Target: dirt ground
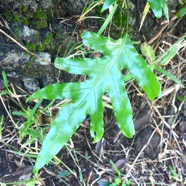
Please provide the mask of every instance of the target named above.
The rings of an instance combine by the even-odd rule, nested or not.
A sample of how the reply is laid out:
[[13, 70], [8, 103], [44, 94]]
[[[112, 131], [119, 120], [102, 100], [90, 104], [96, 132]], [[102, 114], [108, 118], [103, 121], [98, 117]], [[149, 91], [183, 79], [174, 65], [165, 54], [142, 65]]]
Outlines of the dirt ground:
[[[162, 89], [162, 97], [150, 102], [145, 95], [139, 95], [136, 82], [127, 84], [127, 89], [133, 109], [136, 132], [135, 136], [131, 139], [127, 139], [120, 133], [112, 111], [107, 108], [104, 111], [105, 132], [101, 141], [96, 144], [93, 143], [89, 133], [89, 117], [85, 120], [72, 138], [54, 159], [40, 171], [38, 179], [33, 177], [32, 171], [36, 155], [39, 151], [40, 145], [38, 141], [27, 136], [20, 141], [20, 136], [19, 127], [24, 124], [29, 116], [17, 115], [12, 114], [13, 111], [21, 111], [20, 105], [24, 107], [30, 115], [29, 109], [33, 108], [34, 104], [30, 103], [26, 104], [25, 101], [29, 94], [21, 84], [16, 85], [14, 80], [9, 79], [9, 87], [14, 96], [7, 94], [2, 94], [5, 90], [1, 79], [0, 116], [4, 115], [4, 120], [0, 121], [2, 128], [0, 135], [0, 183], [2, 186], [6, 185], [24, 185], [21, 180], [36, 180], [36, 185], [55, 186], [94, 186], [125, 185], [163, 185], [186, 185], [186, 92], [186, 88], [182, 88], [166, 76], [161, 74], [157, 73], [158, 79], [160, 80]], [[157, 50], [155, 55], [160, 55], [176, 42], [179, 37], [186, 33], [186, 21], [184, 17], [182, 20], [172, 22], [162, 33], [159, 32], [162, 27], [160, 23], [157, 24], [156, 30], [157, 40], [153, 43]], [[167, 71], [177, 77], [182, 83], [186, 87], [186, 49], [182, 48], [169, 64], [164, 67]], [[36, 117], [37, 122], [42, 125], [37, 129], [44, 135], [48, 130], [49, 120], [52, 119], [51, 114], [53, 106], [44, 112], [39, 113]], [[6, 36], [0, 34], [1, 40], [0, 45], [6, 45]], [[74, 81], [74, 77], [69, 76], [69, 81]], [[46, 101], [45, 105], [49, 104]]]

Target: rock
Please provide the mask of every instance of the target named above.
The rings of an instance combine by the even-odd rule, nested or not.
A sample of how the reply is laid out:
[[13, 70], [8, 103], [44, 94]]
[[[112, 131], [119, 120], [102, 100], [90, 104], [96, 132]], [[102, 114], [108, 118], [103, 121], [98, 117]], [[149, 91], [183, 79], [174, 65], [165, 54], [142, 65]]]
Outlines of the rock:
[[[80, 15], [85, 7], [86, 3], [87, 5], [87, 0], [75, 0], [77, 1], [71, 0], [65, 0], [64, 5], [65, 3], [66, 8], [65, 9], [69, 10], [65, 13], [69, 16], [79, 15], [78, 14]], [[93, 0], [89, 1], [89, 3], [93, 2], [91, 1]]]
[[3, 90], [5, 87], [2, 79], [0, 77], [0, 90]]
[[124, 168], [125, 168], [127, 161], [127, 159], [125, 158], [123, 159], [119, 159], [115, 164], [114, 162], [114, 166], [112, 166], [111, 170], [114, 172], [118, 171], [116, 169], [116, 168], [120, 170]]
[[39, 54], [38, 52], [38, 56], [39, 56], [35, 61], [40, 64], [43, 65], [47, 65], [51, 64], [51, 57], [49, 53], [44, 52], [40, 52]]
[[180, 121], [179, 124], [180, 135], [183, 136], [185, 134], [186, 136], [186, 121]]
[[183, 168], [183, 171], [186, 176], [186, 147], [184, 150], [183, 148], [182, 155], [182, 160], [183, 166], [182, 164]]
[[42, 87], [48, 86], [48, 85], [56, 83], [55, 79], [51, 76], [47, 74], [44, 78], [43, 76], [42, 83]]
[[165, 119], [167, 123], [171, 126], [173, 122], [175, 114], [176, 114], [177, 110], [177, 108], [173, 105], [169, 105], [166, 111], [166, 118]]
[[24, 53], [19, 51], [19, 52], [15, 50], [13, 50], [7, 53], [6, 54], [4, 58], [4, 60], [3, 58], [0, 62], [1, 67], [2, 66], [4, 70], [10, 71], [14, 71], [15, 69], [16, 68], [20, 66], [29, 61], [30, 57], [29, 55], [25, 55]]
[[183, 114], [185, 118], [186, 116], [186, 103], [184, 103], [183, 108]]
[[15, 1], [14, 3], [12, 3], [14, 7], [15, 8], [24, 7], [22, 6], [27, 7], [29, 7], [30, 11], [36, 12], [38, 8], [48, 9], [52, 8], [54, 4], [52, 0], [27, 0], [21, 1], [23, 0], [19, 0]]
[[38, 31], [35, 30], [30, 28], [27, 26], [23, 26], [22, 32], [19, 32], [19, 37], [21, 37], [22, 39], [26, 38], [24, 39], [31, 37], [36, 34], [38, 34]]
[[147, 126], [149, 122], [151, 114], [151, 111], [148, 105], [145, 105], [139, 112], [136, 117], [134, 124], [135, 128], [135, 130], [138, 130], [142, 128], [143, 127]]
[[[159, 134], [155, 132], [146, 148], [144, 149], [144, 153], [150, 158], [153, 160], [157, 158], [157, 157], [160, 152], [160, 136]], [[152, 127], [146, 127], [146, 128], [142, 130], [138, 133], [137, 134], [135, 139], [134, 146], [135, 152], [139, 153], [142, 149], [147, 143], [150, 137], [153, 132], [154, 129], [150, 128]]]
[[1, 122], [1, 118], [4, 114], [4, 116], [7, 116], [7, 113], [0, 99], [0, 120]]
[[109, 181], [105, 178], [103, 178], [98, 181], [97, 182], [98, 185], [101, 186], [109, 186], [110, 185]]
[[37, 90], [39, 89], [39, 82], [34, 78], [23, 78], [23, 83], [25, 88], [28, 92], [28, 93], [32, 94], [33, 93]]

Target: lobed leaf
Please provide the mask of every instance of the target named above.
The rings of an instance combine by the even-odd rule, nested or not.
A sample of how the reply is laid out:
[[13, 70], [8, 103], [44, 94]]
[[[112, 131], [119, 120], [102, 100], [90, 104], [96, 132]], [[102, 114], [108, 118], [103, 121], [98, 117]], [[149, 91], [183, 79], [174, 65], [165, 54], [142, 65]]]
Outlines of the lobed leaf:
[[160, 95], [160, 85], [156, 77], [144, 60], [137, 52], [133, 46], [128, 34], [125, 34], [124, 37], [118, 40], [114, 40], [110, 38], [103, 37], [93, 32], [83, 32], [81, 36], [83, 40], [84, 45], [91, 47], [93, 50], [102, 52], [103, 57], [94, 59], [90, 58], [76, 59], [56, 58], [55, 62], [55, 66], [60, 69], [64, 69], [70, 73], [87, 75], [87, 80], [83, 82], [67, 83], [50, 85], [34, 93], [29, 99], [39, 98], [52, 99], [62, 99], [67, 98], [71, 99], [71, 102], [65, 105], [59, 112], [53, 124], [43, 143], [42, 148], [38, 156], [35, 167], [35, 173], [53, 158], [72, 136], [89, 113], [91, 119], [90, 124], [90, 135], [94, 138], [94, 142], [98, 142], [102, 137], [104, 132], [103, 119], [103, 108], [102, 97], [105, 93], [108, 94], [111, 100], [114, 113], [119, 127], [121, 131], [126, 137], [130, 138], [134, 135], [135, 131], [132, 118], [132, 110], [130, 102], [125, 89], [125, 79], [122, 73], [122, 69], [127, 69], [129, 72], [136, 80], [141, 87], [147, 94], [148, 98], [151, 100]]

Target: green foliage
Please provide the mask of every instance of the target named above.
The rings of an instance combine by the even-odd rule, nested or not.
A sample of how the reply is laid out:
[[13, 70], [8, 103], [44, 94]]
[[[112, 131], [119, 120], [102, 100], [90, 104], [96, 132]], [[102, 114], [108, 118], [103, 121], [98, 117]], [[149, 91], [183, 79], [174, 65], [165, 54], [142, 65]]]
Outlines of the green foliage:
[[186, 34], [185, 34], [181, 37], [180, 37], [178, 41], [173, 45], [165, 52], [158, 58], [153, 62], [153, 63], [157, 65], [158, 64], [163, 65], [167, 65], [171, 60], [176, 55], [182, 46], [183, 48], [184, 44], [185, 46], [186, 44], [183, 42], [186, 37]]
[[102, 8], [101, 12], [102, 12], [107, 9], [109, 8], [109, 6], [118, 1], [116, 0], [105, 0], [105, 1]]
[[130, 186], [131, 185], [131, 181], [127, 179], [127, 181], [126, 179], [124, 184], [122, 184], [122, 178], [121, 177], [125, 175], [121, 174], [121, 172], [117, 167], [111, 159], [110, 162], [112, 164], [112, 168], [113, 167], [117, 174], [117, 177], [116, 175], [114, 181], [111, 185], [110, 183], [109, 186], [121, 186], [119, 185], [124, 186]]
[[168, 166], [169, 169], [171, 174], [171, 178], [177, 181], [178, 182], [182, 182], [182, 180], [181, 180], [172, 166]]
[[[169, 14], [167, 2], [166, 0], [147, 0], [148, 4], [149, 3], [152, 10], [154, 14], [157, 18], [160, 18], [162, 15], [162, 11], [163, 11], [168, 21], [169, 19]], [[117, 0], [105, 0], [101, 11], [103, 12], [105, 10], [109, 8], [109, 6], [117, 2]]]
[[6, 89], [7, 90], [3, 92], [3, 94], [2, 93], [1, 91], [1, 95], [11, 94], [13, 94], [11, 90], [9, 89], [7, 76], [5, 72], [6, 71], [2, 71], [3, 83]]
[[153, 48], [149, 45], [146, 43], [142, 44], [141, 47], [141, 51], [144, 56], [149, 60], [151, 70], [152, 69], [154, 69], [161, 73], [165, 75], [175, 82], [181, 87], [184, 88], [183, 84], [179, 81], [176, 77], [165, 70], [163, 70], [160, 66], [166, 65], [173, 59], [180, 49], [180, 48], [185, 47], [186, 43], [184, 41], [186, 34], [185, 34], [181, 37], [180, 37], [178, 41], [171, 46], [168, 50], [158, 57], [155, 56], [155, 52]]
[[26, 46], [29, 50], [36, 50], [36, 44], [34, 43], [27, 43]]
[[1, 186], [10, 186], [8, 185], [13, 186], [11, 185], [16, 186], [24, 185], [27, 186], [34, 186], [38, 184], [39, 182], [40, 181], [34, 179], [32, 180], [25, 180], [17, 182], [7, 182], [1, 183], [0, 181]]
[[147, 0], [150, 5], [151, 8], [154, 14], [157, 18], [160, 18], [162, 15], [162, 9], [160, 0]]
[[[132, 117], [132, 109], [125, 87], [125, 82], [133, 78], [136, 80], [139, 85], [147, 95], [150, 101], [161, 94], [159, 82], [153, 72], [153, 68], [169, 77], [181, 86], [183, 86], [176, 78], [156, 65], [166, 65], [176, 54], [180, 48], [185, 37], [184, 36], [169, 50], [156, 59], [155, 52], [151, 46], [145, 45], [141, 48], [143, 55], [149, 58], [150, 63], [149, 67], [142, 57], [136, 51], [127, 33], [122, 38], [115, 40], [101, 36], [103, 32], [112, 20], [118, 5], [116, 0], [105, 0], [103, 5], [102, 12], [107, 9], [113, 4], [112, 10], [110, 12], [104, 23], [97, 34], [92, 32], [85, 32], [81, 35], [84, 45], [98, 52], [102, 53], [103, 56], [99, 58], [76, 58], [72, 59], [66, 58], [56, 58], [55, 63], [55, 67], [73, 74], [79, 74], [87, 76], [84, 82], [56, 84], [50, 85], [34, 93], [29, 99], [30, 100], [35, 98], [40, 99], [32, 110], [29, 108], [20, 112], [13, 112], [14, 115], [20, 115], [27, 119], [23, 126], [20, 127], [20, 138], [22, 139], [26, 136], [30, 137], [24, 144], [30, 144], [36, 139], [43, 144], [35, 165], [34, 172], [35, 173], [51, 160], [69, 140], [79, 127], [82, 121], [89, 115], [90, 117], [90, 134], [96, 143], [102, 138], [104, 131], [103, 110], [106, 105], [102, 100], [102, 96], [106, 94], [111, 98], [112, 105], [107, 106], [113, 109], [118, 125], [121, 131], [126, 137], [131, 138], [135, 133]], [[70, 101], [64, 105], [62, 105], [60, 110], [51, 126], [50, 130], [43, 143], [43, 137], [49, 127], [38, 127], [37, 117], [42, 113], [37, 112], [43, 98], [51, 100], [60, 99], [69, 99]], [[35, 14], [29, 13], [25, 19], [25, 24], [29, 25], [29, 20], [33, 18], [36, 20], [34, 26], [39, 29], [48, 27], [47, 18], [47, 14], [40, 9], [38, 9]], [[154, 14], [158, 18], [162, 17], [162, 11], [169, 20], [168, 8], [166, 0], [147, 0]], [[44, 42], [38, 46], [34, 43], [28, 43], [27, 46], [29, 50], [36, 50], [36, 48], [42, 51], [53, 42], [54, 36], [51, 32], [45, 38]], [[120, 170], [115, 167], [118, 176], [111, 185], [121, 185], [122, 182]], [[126, 30], [128, 30], [128, 11], [127, 9], [126, 20], [121, 15], [121, 28], [126, 21]], [[8, 82], [5, 74], [3, 71], [3, 78], [6, 89], [6, 93], [12, 94], [8, 87]], [[57, 177], [66, 177], [72, 173], [66, 170], [60, 173]], [[186, 11], [184, 6], [177, 14], [177, 18], [184, 16]], [[16, 23], [24, 22], [19, 15], [14, 18]], [[85, 15], [99, 2], [94, 2], [90, 8], [82, 15]], [[1, 134], [3, 118], [0, 119], [0, 139]], [[122, 73], [123, 69], [128, 70], [128, 74], [126, 77]], [[130, 179], [122, 186], [131, 184]], [[32, 185], [35, 183], [31, 181], [27, 185]], [[172, 169], [170, 169], [174, 177], [176, 177]], [[184, 96], [179, 99], [184, 99]]]
[[177, 99], [178, 100], [182, 102], [186, 101], [186, 96], [184, 95], [180, 95], [182, 96], [178, 96]]
[[160, 18], [162, 15], [162, 11], [163, 11], [167, 19], [169, 20], [169, 16], [168, 9], [167, 1], [165, 0], [147, 0], [150, 5], [151, 8], [154, 14], [157, 18]]
[[176, 16], [179, 18], [185, 16], [186, 12], [186, 7], [182, 7], [177, 13]]
[[186, 0], [178, 0], [178, 3], [182, 5], [185, 3], [186, 3]]
[[153, 46], [151, 46], [146, 43], [145, 43], [141, 45], [141, 51], [144, 56], [148, 58], [150, 62], [154, 61], [155, 59], [155, 52], [153, 48], [151, 47]]
[[[97, 34], [92, 32], [83, 32], [81, 36], [83, 40], [83, 44], [98, 52], [102, 53], [104, 57], [96, 58], [76, 58], [72, 59], [66, 58], [56, 58], [55, 63], [55, 67], [73, 74], [79, 74], [87, 76], [87, 79], [83, 82], [56, 84], [50, 85], [34, 93], [29, 99], [30, 100], [35, 98], [40, 99], [33, 110], [28, 109], [21, 112], [15, 112], [12, 114], [20, 115], [28, 119], [20, 129], [21, 139], [29, 134], [30, 140], [26, 142], [31, 144], [34, 140], [39, 138], [39, 142], [42, 143], [43, 133], [38, 127], [36, 131], [31, 126], [36, 122], [34, 116], [43, 99], [55, 100], [56, 99], [70, 99], [70, 101], [62, 107], [51, 126], [51, 128], [44, 141], [40, 152], [38, 156], [34, 170], [35, 173], [51, 160], [69, 140], [78, 128], [88, 114], [90, 117], [90, 134], [96, 143], [102, 138], [104, 131], [103, 114], [103, 110], [106, 105], [102, 100], [102, 95], [107, 94], [110, 98], [113, 105], [109, 106], [113, 109], [118, 125], [121, 131], [126, 137], [131, 138], [135, 133], [132, 117], [132, 109], [125, 87], [125, 82], [133, 77], [146, 94], [151, 101], [161, 94], [160, 85], [152, 70], [155, 69], [171, 78], [181, 86], [182, 84], [173, 76], [162, 69], [154, 65], [158, 64], [165, 65], [175, 56], [179, 49], [182, 42], [185, 37], [183, 37], [169, 50], [156, 60], [155, 57], [155, 52], [150, 45], [141, 46], [142, 54], [150, 59], [150, 66], [148, 66], [142, 57], [136, 51], [127, 33], [122, 38], [115, 40], [101, 36], [101, 35], [111, 21], [118, 5], [116, 0], [105, 0], [103, 5], [102, 12], [107, 9], [113, 4], [112, 10]], [[166, 0], [147, 0], [154, 14], [157, 18], [161, 17], [163, 11], [167, 19], [169, 19], [168, 8]], [[37, 21], [35, 26], [40, 29], [48, 26], [47, 20], [47, 14], [38, 8], [34, 16]], [[45, 47], [53, 42], [53, 33], [46, 36], [44, 43], [40, 45], [39, 51], [43, 51]], [[36, 44], [28, 42], [27, 47], [31, 50], [36, 50]], [[118, 185], [121, 183], [120, 174], [117, 169], [118, 177], [113, 184]], [[182, 17], [185, 13], [185, 9], [182, 9], [178, 12], [177, 17]], [[128, 30], [128, 9], [126, 15], [126, 30]], [[82, 15], [85, 15], [95, 6], [94, 2], [91, 7]], [[122, 72], [123, 69], [128, 70], [128, 75], [124, 76]], [[5, 74], [4, 79], [6, 89], [9, 90]], [[14, 20], [20, 22], [19, 15]], [[32, 14], [30, 18], [34, 18]]]
[[183, 36], [179, 38], [179, 40], [175, 43], [165, 52], [160, 56], [153, 61], [151, 61], [151, 68], [156, 70], [165, 75], [171, 79], [175, 82], [181, 87], [184, 88], [183, 84], [173, 75], [159, 67], [158, 66], [166, 65], [173, 59], [180, 49], [181, 48], [186, 46], [186, 42], [185, 44], [184, 40], [186, 36], [186, 34], [183, 35]]
[[154, 69], [165, 75], [175, 82], [176, 83], [181, 87], [184, 88], [184, 86], [176, 77], [165, 70], [161, 69], [163, 68], [157, 67], [155, 65]]
[[160, 95], [160, 85], [156, 77], [140, 55], [137, 52], [133, 46], [128, 34], [118, 40], [115, 40], [101, 36], [92, 32], [85, 32], [81, 35], [84, 45], [91, 47], [94, 50], [98, 52], [102, 52], [103, 57], [99, 58], [77, 58], [73, 59], [61, 58], [56, 58], [55, 65], [57, 68], [65, 70], [70, 73], [77, 74], [87, 75], [88, 77], [86, 81], [82, 82], [58, 84], [50, 85], [34, 93], [29, 99], [39, 98], [43, 98], [51, 100], [58, 99], [71, 99], [71, 102], [65, 105], [59, 112], [54, 122], [51, 126], [51, 128], [44, 141], [35, 166], [35, 173], [52, 159], [72, 136], [79, 127], [81, 123], [86, 117], [89, 114], [91, 118], [90, 127], [90, 135], [94, 138], [94, 142], [98, 142], [102, 138], [104, 130], [103, 123], [103, 111], [102, 96], [106, 93], [111, 98], [113, 110], [119, 127], [122, 133], [126, 136], [130, 138], [134, 135], [134, 127], [132, 119], [132, 109], [125, 88], [124, 77], [121, 72], [123, 68], [127, 69], [133, 76], [141, 87], [151, 100]]

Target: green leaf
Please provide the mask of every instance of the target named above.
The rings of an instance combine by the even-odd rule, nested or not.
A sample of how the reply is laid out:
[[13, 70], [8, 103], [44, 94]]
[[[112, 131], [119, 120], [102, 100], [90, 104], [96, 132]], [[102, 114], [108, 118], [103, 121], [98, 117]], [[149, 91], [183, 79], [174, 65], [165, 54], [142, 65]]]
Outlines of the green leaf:
[[148, 1], [153, 12], [156, 17], [159, 18], [162, 16], [162, 10], [163, 12], [164, 13], [167, 20], [169, 21], [169, 12], [168, 7], [167, 0], [146, 0]]
[[52, 99], [71, 99], [71, 102], [67, 103], [59, 112], [51, 127], [51, 128], [44, 141], [36, 162], [34, 170], [35, 173], [53, 158], [71, 137], [79, 127], [81, 123], [89, 113], [91, 119], [90, 124], [90, 135], [94, 138], [94, 142], [98, 142], [102, 138], [104, 130], [103, 123], [103, 108], [102, 97], [105, 93], [110, 97], [114, 113], [119, 127], [121, 131], [125, 136], [130, 138], [134, 135], [135, 131], [132, 118], [132, 109], [125, 87], [124, 77], [122, 71], [125, 67], [133, 77], [147, 94], [148, 98], [151, 100], [160, 95], [160, 85], [156, 77], [144, 60], [137, 52], [133, 46], [128, 34], [125, 34], [123, 38], [116, 40], [104, 37], [92, 32], [83, 32], [81, 36], [83, 40], [84, 45], [88, 46], [96, 51], [102, 52], [103, 57], [99, 58], [77, 58], [73, 59], [61, 58], [56, 58], [55, 62], [55, 66], [60, 69], [65, 69], [68, 73], [87, 75], [87, 80], [83, 82], [66, 83], [49, 85], [33, 94], [29, 99], [39, 98]]
[[2, 71], [3, 82], [6, 89], [7, 89], [7, 93], [6, 91], [1, 92], [1, 95], [6, 95], [6, 93], [11, 94], [9, 95], [13, 94], [9, 88], [8, 85], [8, 81], [7, 76], [5, 71]]
[[168, 7], [167, 0], [161, 0], [160, 3], [161, 1], [161, 6], [165, 15], [166, 18], [169, 22], [169, 12]]
[[59, 178], [63, 177], [67, 177], [72, 174], [71, 173], [71, 172], [67, 170], [63, 170], [56, 176]]
[[178, 96], [177, 99], [178, 100], [182, 102], [186, 101], [186, 100], [185, 96], [181, 95], [182, 96]]
[[186, 7], [181, 8], [179, 11], [178, 11], [176, 15], [178, 18], [183, 17], [186, 13]]
[[159, 18], [162, 16], [162, 11], [161, 0], [146, 0], [148, 1], [153, 12], [156, 17]]
[[5, 71], [2, 71], [3, 82], [6, 88], [7, 90], [8, 88], [8, 81]]
[[185, 46], [186, 46], [186, 42], [183, 42], [186, 36], [186, 34], [185, 34], [181, 37], [180, 37], [178, 41], [170, 48], [165, 52], [157, 59], [152, 63], [156, 64], [160, 63], [160, 65], [165, 65], [169, 63], [173, 57], [177, 54], [180, 49], [181, 48]]
[[115, 183], [116, 185], [120, 185], [122, 181], [121, 178], [115, 178]]
[[184, 85], [173, 75], [166, 71], [161, 68], [157, 67], [153, 67], [156, 68], [154, 69], [160, 72], [168, 77], [175, 82], [181, 87], [184, 88]]
[[151, 62], [155, 60], [155, 52], [153, 48], [149, 45], [146, 43], [145, 43], [141, 45], [141, 51], [144, 56], [150, 59], [148, 60]]
[[101, 12], [102, 12], [107, 9], [110, 8], [108, 7], [117, 1], [118, 0], [105, 0], [105, 1], [102, 8]]
[[182, 4], [183, 6], [184, 2], [185, 1], [186, 4], [186, 0], [177, 0], [179, 1], [178, 2], [181, 6]]

